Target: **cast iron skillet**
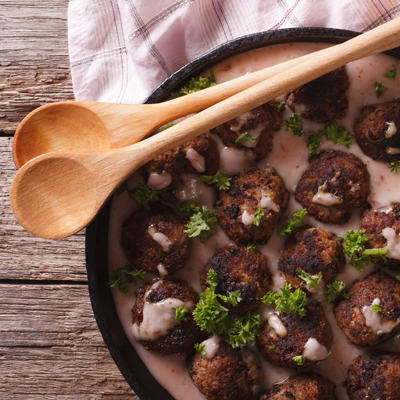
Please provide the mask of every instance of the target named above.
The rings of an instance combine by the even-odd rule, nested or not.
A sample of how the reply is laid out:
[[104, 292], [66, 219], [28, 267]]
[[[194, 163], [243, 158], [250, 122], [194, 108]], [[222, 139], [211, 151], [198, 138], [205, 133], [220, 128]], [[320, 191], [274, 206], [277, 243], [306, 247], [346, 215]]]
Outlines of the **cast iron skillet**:
[[[141, 400], [174, 400], [172, 396], [154, 379], [131, 345], [125, 334], [116, 312], [111, 291], [107, 284], [108, 278], [108, 235], [110, 210], [112, 198], [110, 199], [93, 222], [88, 227], [86, 231], [86, 263], [90, 298], [94, 314], [100, 331], [113, 359], [126, 380]], [[351, 31], [325, 28], [293, 28], [253, 34], [235, 39], [220, 46], [196, 60], [181, 68], [156, 89], [144, 103], [154, 103], [167, 100], [171, 92], [183, 86], [190, 77], [195, 76], [221, 61], [243, 52], [271, 45], [298, 42], [316, 42], [339, 43], [358, 35]], [[387, 53], [400, 59], [400, 47]]]

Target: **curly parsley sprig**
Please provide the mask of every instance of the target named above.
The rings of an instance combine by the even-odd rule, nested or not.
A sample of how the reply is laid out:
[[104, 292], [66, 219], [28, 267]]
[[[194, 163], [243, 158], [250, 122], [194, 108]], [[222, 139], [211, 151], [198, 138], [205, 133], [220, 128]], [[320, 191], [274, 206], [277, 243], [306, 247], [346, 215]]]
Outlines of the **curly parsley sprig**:
[[376, 97], [379, 99], [384, 92], [388, 89], [383, 83], [376, 81], [375, 81], [374, 85], [375, 87]]
[[242, 317], [235, 319], [233, 327], [228, 331], [229, 344], [234, 348], [238, 347], [240, 348], [249, 343], [253, 342], [260, 333], [260, 327], [262, 322], [262, 318], [260, 314], [250, 311], [248, 311], [246, 315]]
[[113, 272], [113, 276], [108, 279], [108, 284], [111, 288], [116, 287], [122, 292], [129, 295], [129, 289], [127, 284], [141, 282], [144, 280], [145, 275], [146, 271], [136, 268], [129, 264], [127, 264], [124, 268], [120, 268]]
[[183, 322], [190, 320], [189, 309], [181, 307], [182, 306], [177, 306], [172, 308], [176, 311], [175, 319], [177, 323], [184, 321]]
[[317, 276], [312, 276], [300, 269], [296, 269], [296, 273], [297, 271], [299, 275], [299, 278], [303, 280], [306, 284], [309, 289], [313, 289], [318, 290], [319, 281], [323, 278], [322, 273], [320, 270]]
[[303, 121], [300, 115], [294, 113], [288, 118], [290, 119], [285, 120], [283, 126], [284, 126], [286, 131], [292, 131], [293, 135], [301, 137], [303, 133]]
[[281, 289], [282, 293], [281, 295], [276, 291], [270, 291], [262, 298], [262, 302], [267, 306], [274, 305], [275, 309], [283, 313], [287, 314], [293, 311], [298, 313], [302, 317], [306, 315], [306, 311], [305, 307], [307, 303], [307, 298], [306, 293], [299, 288], [292, 292], [291, 293], [292, 285], [285, 282], [283, 288]]
[[297, 211], [291, 216], [288, 217], [286, 223], [278, 230], [278, 234], [286, 238], [293, 234], [303, 226], [303, 217], [308, 213], [306, 209], [302, 209]]
[[395, 64], [395, 67], [382, 75], [386, 77], [386, 78], [395, 80], [397, 75], [397, 71], [396, 69], [399, 64], [400, 66], [400, 60], [397, 60]]
[[158, 190], [154, 188], [150, 188], [147, 184], [139, 184], [135, 189], [129, 189], [126, 182], [125, 182], [113, 193], [118, 196], [122, 194], [125, 190], [128, 194], [138, 205], [142, 205], [146, 210], [150, 210], [148, 203], [152, 201], [158, 200]]
[[201, 330], [206, 330], [210, 332], [214, 332], [220, 334], [228, 332], [228, 322], [230, 321], [229, 310], [220, 303], [219, 299], [231, 304], [236, 304], [241, 301], [240, 292], [236, 291], [234, 292], [230, 292], [227, 296], [221, 295], [215, 293], [216, 287], [218, 283], [218, 278], [216, 272], [212, 269], [210, 269], [207, 275], [206, 283], [210, 286], [205, 291], [201, 293], [199, 301], [193, 313], [194, 319]]
[[235, 143], [240, 143], [245, 140], [252, 144], [254, 144], [258, 142], [259, 140], [259, 136], [250, 136], [249, 132], [246, 132], [242, 134], [235, 140]]
[[332, 281], [326, 285], [327, 290], [326, 293], [328, 294], [327, 301], [328, 303], [336, 301], [339, 297], [343, 297], [347, 299], [350, 298], [348, 294], [344, 292], [345, 288], [344, 282], [340, 281]]
[[383, 248], [365, 249], [365, 243], [369, 240], [367, 235], [365, 229], [359, 230], [350, 230], [346, 231], [345, 236], [339, 238], [345, 242], [345, 246], [344, 252], [350, 259], [349, 263], [355, 267], [356, 267], [359, 272], [362, 272], [364, 266], [368, 266], [372, 262], [376, 262], [378, 257], [381, 257], [383, 262], [386, 262], [386, 255], [389, 251], [387, 247]]
[[218, 188], [220, 190], [227, 190], [229, 189], [231, 184], [230, 185], [231, 178], [227, 177], [227, 173], [220, 170], [214, 175], [201, 175], [199, 179], [210, 185], [215, 184]]
[[218, 224], [218, 222], [215, 211], [205, 206], [199, 206], [194, 203], [190, 204], [192, 205], [186, 206], [182, 205], [178, 208], [180, 212], [187, 212], [192, 213], [188, 223], [186, 225], [186, 229], [183, 233], [187, 233], [189, 237], [196, 237], [203, 243], [216, 232], [216, 228]]
[[202, 77], [200, 76], [198, 80], [192, 77], [188, 83], [188, 84], [183, 87], [177, 92], [175, 92], [171, 93], [171, 97], [175, 98], [190, 94], [201, 90], [212, 86], [216, 85], [216, 81], [215, 77], [214, 72], [211, 68], [210, 70], [210, 77]]

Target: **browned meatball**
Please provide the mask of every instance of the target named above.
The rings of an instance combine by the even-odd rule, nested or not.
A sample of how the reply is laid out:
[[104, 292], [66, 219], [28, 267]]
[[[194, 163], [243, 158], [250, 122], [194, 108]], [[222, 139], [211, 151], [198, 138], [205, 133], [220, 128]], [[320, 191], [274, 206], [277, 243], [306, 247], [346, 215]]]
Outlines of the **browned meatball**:
[[[282, 126], [283, 120], [282, 114], [283, 110], [278, 109], [278, 103], [272, 101], [256, 108], [246, 113], [211, 130], [212, 133], [218, 134], [225, 146], [251, 150], [254, 155], [256, 160], [261, 160], [271, 151], [274, 133], [277, 130]], [[251, 136], [258, 136], [258, 141], [252, 145], [249, 141], [244, 140], [236, 143], [238, 137], [247, 132]]]
[[251, 400], [257, 395], [261, 384], [261, 370], [255, 354], [245, 349], [233, 348], [223, 341], [222, 341], [216, 354], [213, 358], [207, 358], [197, 353], [188, 359], [187, 363], [190, 376], [194, 384], [205, 397], [208, 400]]
[[[194, 349], [194, 345], [202, 340], [203, 336], [200, 329], [197, 325], [192, 316], [192, 312], [198, 301], [198, 295], [191, 287], [184, 282], [176, 279], [166, 280], [158, 278], [148, 284], [138, 288], [136, 300], [133, 310], [133, 334], [147, 350], [157, 352], [164, 355], [175, 354], [190, 354]], [[187, 315], [188, 319], [180, 322], [176, 322], [176, 312], [174, 306], [178, 306], [189, 309]]]
[[345, 265], [345, 259], [342, 244], [336, 234], [327, 232], [324, 228], [309, 228], [298, 232], [287, 240], [284, 250], [279, 261], [278, 268], [284, 274], [285, 280], [296, 288], [300, 287], [303, 290], [307, 290], [307, 285], [303, 279], [299, 278], [299, 273], [295, 270], [300, 269], [312, 276], [318, 275], [321, 271], [325, 283], [334, 279], [336, 275], [344, 269]]
[[[376, 272], [355, 283], [349, 292], [349, 299], [345, 299], [338, 303], [335, 309], [336, 320], [338, 325], [351, 343], [361, 346], [374, 346], [387, 340], [395, 336], [400, 330], [400, 283], [390, 276], [382, 272]], [[381, 306], [382, 310], [374, 313], [373, 305]]]
[[400, 134], [398, 131], [400, 128], [400, 101], [368, 105], [363, 106], [361, 113], [354, 126], [354, 134], [358, 144], [364, 153], [373, 159], [379, 161], [388, 162], [396, 160], [400, 160]]
[[214, 270], [218, 277], [218, 284], [216, 288], [216, 293], [224, 295], [230, 292], [237, 291], [241, 293], [242, 300], [235, 306], [224, 304], [224, 306], [237, 313], [242, 313], [255, 308], [261, 304], [261, 298], [264, 296], [268, 289], [270, 275], [267, 266], [267, 258], [262, 254], [256, 250], [247, 250], [242, 246], [232, 244], [216, 251], [204, 267], [201, 280], [202, 292], [210, 285], [206, 284], [207, 275], [210, 269]]
[[303, 359], [304, 363], [300, 365], [292, 358], [302, 356], [307, 342], [312, 338], [329, 351], [332, 345], [333, 335], [321, 305], [317, 303], [308, 302], [306, 309], [306, 314], [303, 318], [296, 312], [292, 312], [288, 314], [280, 313], [279, 318], [287, 330], [287, 335], [283, 337], [279, 336], [275, 328], [270, 325], [268, 321], [265, 321], [261, 328], [261, 333], [257, 340], [257, 346], [264, 358], [272, 364], [277, 366], [301, 369], [318, 361], [307, 358]]
[[347, 378], [345, 383], [347, 387], [347, 393], [350, 400], [370, 400], [374, 399], [385, 400], [400, 400], [400, 355], [396, 353], [373, 353], [356, 356], [349, 369]]
[[[178, 202], [176, 196], [185, 186], [185, 181], [184, 177], [187, 175], [212, 175], [216, 174], [219, 168], [220, 157], [216, 142], [207, 134], [203, 134], [155, 158], [143, 167], [143, 175], [149, 186], [159, 188], [159, 197], [165, 201], [174, 203]], [[152, 183], [153, 177], [161, 177], [161, 185], [156, 185]], [[193, 163], [188, 159], [193, 157]]]
[[288, 377], [284, 382], [274, 385], [272, 389], [269, 389], [263, 392], [259, 399], [260, 400], [320, 400], [337, 400], [337, 397], [335, 393], [336, 385], [327, 379], [312, 372]]
[[315, 122], [327, 123], [335, 119], [339, 119], [345, 116], [349, 105], [346, 93], [349, 87], [349, 80], [345, 66], [343, 66], [308, 83], [290, 92], [287, 101], [287, 106], [295, 111], [295, 106], [303, 103], [307, 109], [299, 114], [303, 117], [309, 119]]
[[[395, 231], [396, 235], [400, 235], [400, 203], [393, 203], [391, 210], [385, 211], [376, 211], [369, 209], [364, 210], [361, 217], [359, 228], [364, 230], [369, 239], [365, 244], [366, 248], [383, 248], [387, 246], [387, 241], [382, 232], [385, 228], [390, 228]], [[400, 268], [400, 260], [391, 258], [389, 253], [385, 265], [386, 266], [396, 269]]]
[[[219, 223], [227, 235], [232, 239], [240, 243], [245, 244], [249, 242], [256, 243], [266, 243], [273, 233], [281, 216], [287, 207], [289, 199], [289, 193], [284, 184], [283, 180], [275, 170], [271, 167], [260, 169], [256, 167], [250, 167], [232, 178], [230, 190], [223, 190], [219, 192], [219, 198], [215, 205], [215, 209]], [[254, 217], [258, 209], [261, 209], [263, 214], [258, 226], [254, 225], [255, 220]]]
[[[140, 209], [132, 214], [123, 224], [121, 238], [121, 246], [128, 260], [131, 264], [147, 271], [164, 275], [173, 273], [183, 267], [190, 257], [191, 249], [191, 240], [186, 233], [183, 232], [187, 219], [175, 213], [167, 207], [157, 203], [151, 206], [151, 210]], [[149, 233], [166, 235], [160, 238], [160, 242], [157, 242]]]
[[295, 190], [295, 199], [307, 209], [308, 213], [320, 221], [326, 223], [340, 224], [345, 222], [350, 218], [352, 210], [366, 203], [370, 189], [370, 177], [365, 164], [353, 154], [332, 150], [327, 150], [311, 155], [309, 159], [310, 164], [308, 168], [302, 176]]

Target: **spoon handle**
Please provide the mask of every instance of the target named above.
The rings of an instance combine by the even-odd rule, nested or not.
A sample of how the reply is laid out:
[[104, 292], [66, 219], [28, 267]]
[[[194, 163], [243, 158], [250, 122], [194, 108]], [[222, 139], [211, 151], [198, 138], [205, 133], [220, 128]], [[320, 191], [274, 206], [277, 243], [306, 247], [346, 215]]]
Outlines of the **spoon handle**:
[[312, 53], [233, 79], [191, 94], [189, 99], [184, 96], [160, 103], [154, 104], [141, 104], [135, 105], [119, 104], [85, 101], [78, 101], [73, 103], [89, 109], [94, 112], [101, 118], [110, 134], [111, 148], [118, 148], [133, 144], [143, 139], [160, 127], [174, 120], [203, 110], [281, 72], [289, 69], [313, 57], [317, 53]]
[[275, 98], [297, 87], [321, 76], [352, 61], [400, 46], [400, 17], [372, 30], [338, 45], [324, 49], [314, 53], [299, 65], [283, 71], [266, 80], [236, 94], [183, 121], [176, 125], [135, 145], [126, 147], [126, 150], [141, 147], [147, 151], [144, 157], [144, 163], [150, 160], [156, 156], [201, 134]]

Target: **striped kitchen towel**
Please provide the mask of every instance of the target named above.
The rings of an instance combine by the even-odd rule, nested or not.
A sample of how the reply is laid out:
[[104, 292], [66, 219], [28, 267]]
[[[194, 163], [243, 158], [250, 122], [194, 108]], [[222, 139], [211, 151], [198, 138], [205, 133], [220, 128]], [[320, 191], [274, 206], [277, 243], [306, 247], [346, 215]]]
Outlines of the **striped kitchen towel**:
[[262, 31], [294, 27], [326, 27], [346, 29], [363, 32], [400, 15], [400, 5], [397, 0], [176, 0], [70, 0], [68, 22], [70, 62], [75, 96], [77, 100], [87, 100], [120, 103], [141, 103], [160, 84], [168, 77], [183, 66], [221, 44], [241, 36]]

